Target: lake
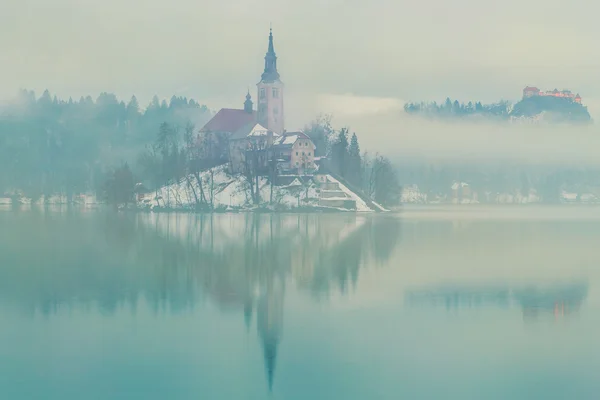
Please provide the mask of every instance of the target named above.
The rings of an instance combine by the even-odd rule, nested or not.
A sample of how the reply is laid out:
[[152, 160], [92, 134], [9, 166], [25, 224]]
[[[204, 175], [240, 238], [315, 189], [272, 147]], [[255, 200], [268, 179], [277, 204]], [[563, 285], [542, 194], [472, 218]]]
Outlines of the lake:
[[553, 208], [520, 207], [512, 208], [415, 208], [396, 214], [119, 214], [97, 210], [0, 210], [0, 399], [16, 399], [426, 399], [597, 399], [600, 395], [600, 346], [596, 343], [600, 328], [600, 209], [571, 207]]

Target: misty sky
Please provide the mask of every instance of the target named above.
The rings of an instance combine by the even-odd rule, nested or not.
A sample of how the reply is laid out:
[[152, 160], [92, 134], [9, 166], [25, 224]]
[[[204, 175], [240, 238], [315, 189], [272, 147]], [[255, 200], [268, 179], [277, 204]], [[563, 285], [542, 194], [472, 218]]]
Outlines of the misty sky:
[[62, 97], [111, 91], [123, 98], [136, 94], [144, 104], [155, 94], [165, 98], [175, 94], [193, 97], [213, 108], [240, 107], [247, 87], [253, 94], [262, 69], [270, 21], [273, 26], [281, 76], [286, 85], [286, 111], [289, 125], [301, 125], [317, 111], [344, 113], [393, 108], [408, 100], [441, 100], [447, 96], [467, 100], [518, 99], [524, 85], [536, 85], [543, 89], [568, 88], [580, 92], [592, 115], [599, 114], [592, 108], [600, 94], [600, 49], [594, 41], [600, 34], [597, 17], [600, 6], [588, 1], [528, 0], [480, 1], [336, 0], [213, 0], [3, 0], [0, 15], [0, 96], [9, 97], [20, 88], [34, 89], [39, 94], [46, 88]]

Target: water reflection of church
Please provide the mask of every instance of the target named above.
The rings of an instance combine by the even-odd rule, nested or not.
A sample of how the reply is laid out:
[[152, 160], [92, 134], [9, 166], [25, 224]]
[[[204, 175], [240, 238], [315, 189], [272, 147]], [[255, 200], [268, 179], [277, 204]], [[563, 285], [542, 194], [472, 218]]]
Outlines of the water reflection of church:
[[524, 319], [530, 320], [542, 315], [552, 315], [557, 318], [566, 316], [579, 310], [588, 293], [588, 283], [571, 283], [569, 284], [557, 284], [543, 287], [537, 286], [529, 286], [512, 288], [507, 286], [445, 286], [406, 291], [406, 301], [409, 306], [419, 306], [428, 305], [438, 306], [443, 305], [447, 310], [495, 306], [506, 308], [517, 306], [522, 309]]
[[[268, 214], [192, 216], [180, 214], [138, 215], [133, 218], [119, 216], [98, 220], [76, 215], [65, 221], [32, 214], [19, 223], [9, 222], [16, 227], [4, 242], [0, 256], [6, 266], [0, 269], [0, 304], [14, 304], [32, 316], [38, 312], [49, 315], [75, 307], [97, 308], [107, 315], [112, 315], [125, 307], [136, 310], [142, 299], [154, 313], [191, 311], [206, 299], [223, 311], [239, 312], [249, 328], [255, 319], [269, 388], [273, 386], [276, 375], [278, 351], [282, 342], [286, 283], [291, 284], [301, 293], [319, 299], [327, 298], [333, 292], [349, 290], [356, 283], [361, 265], [383, 263], [392, 253], [400, 234], [400, 224], [393, 219], [374, 218], [352, 215], [330, 215], [310, 214], [286, 215]], [[34, 274], [17, 273], [12, 263], [16, 253], [25, 265], [37, 265], [42, 260], [55, 268], [41, 268]]]

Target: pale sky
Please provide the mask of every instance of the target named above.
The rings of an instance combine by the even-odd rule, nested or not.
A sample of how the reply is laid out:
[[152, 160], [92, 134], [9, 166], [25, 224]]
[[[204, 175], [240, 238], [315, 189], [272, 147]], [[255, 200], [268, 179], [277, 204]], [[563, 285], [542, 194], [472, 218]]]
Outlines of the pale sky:
[[262, 70], [270, 22], [273, 27], [279, 70], [286, 87], [287, 126], [299, 127], [318, 112], [365, 113], [364, 106], [373, 112], [397, 108], [408, 100], [443, 100], [446, 96], [467, 100], [519, 99], [523, 86], [535, 85], [543, 89], [567, 88], [580, 93], [594, 116], [594, 102], [600, 107], [600, 50], [595, 41], [600, 35], [597, 17], [600, 7], [592, 1], [526, 0], [480, 1], [470, 0], [295, 0], [2, 0], [0, 11], [0, 95], [7, 99], [20, 88], [34, 89], [39, 95], [46, 88], [62, 97], [113, 92], [125, 100], [135, 93], [144, 105], [155, 94], [164, 99], [176, 94], [195, 98], [212, 108], [241, 107], [247, 87], [253, 95]]

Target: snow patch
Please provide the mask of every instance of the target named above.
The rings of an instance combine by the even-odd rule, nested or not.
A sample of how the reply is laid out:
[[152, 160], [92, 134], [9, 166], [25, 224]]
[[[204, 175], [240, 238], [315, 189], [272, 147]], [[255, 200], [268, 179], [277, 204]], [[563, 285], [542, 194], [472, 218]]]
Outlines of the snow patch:
[[356, 202], [356, 211], [361, 212], [372, 212], [373, 210], [357, 195], [340, 182], [334, 178], [330, 175], [326, 176], [330, 181], [338, 183], [340, 190], [345, 193], [348, 197]]

